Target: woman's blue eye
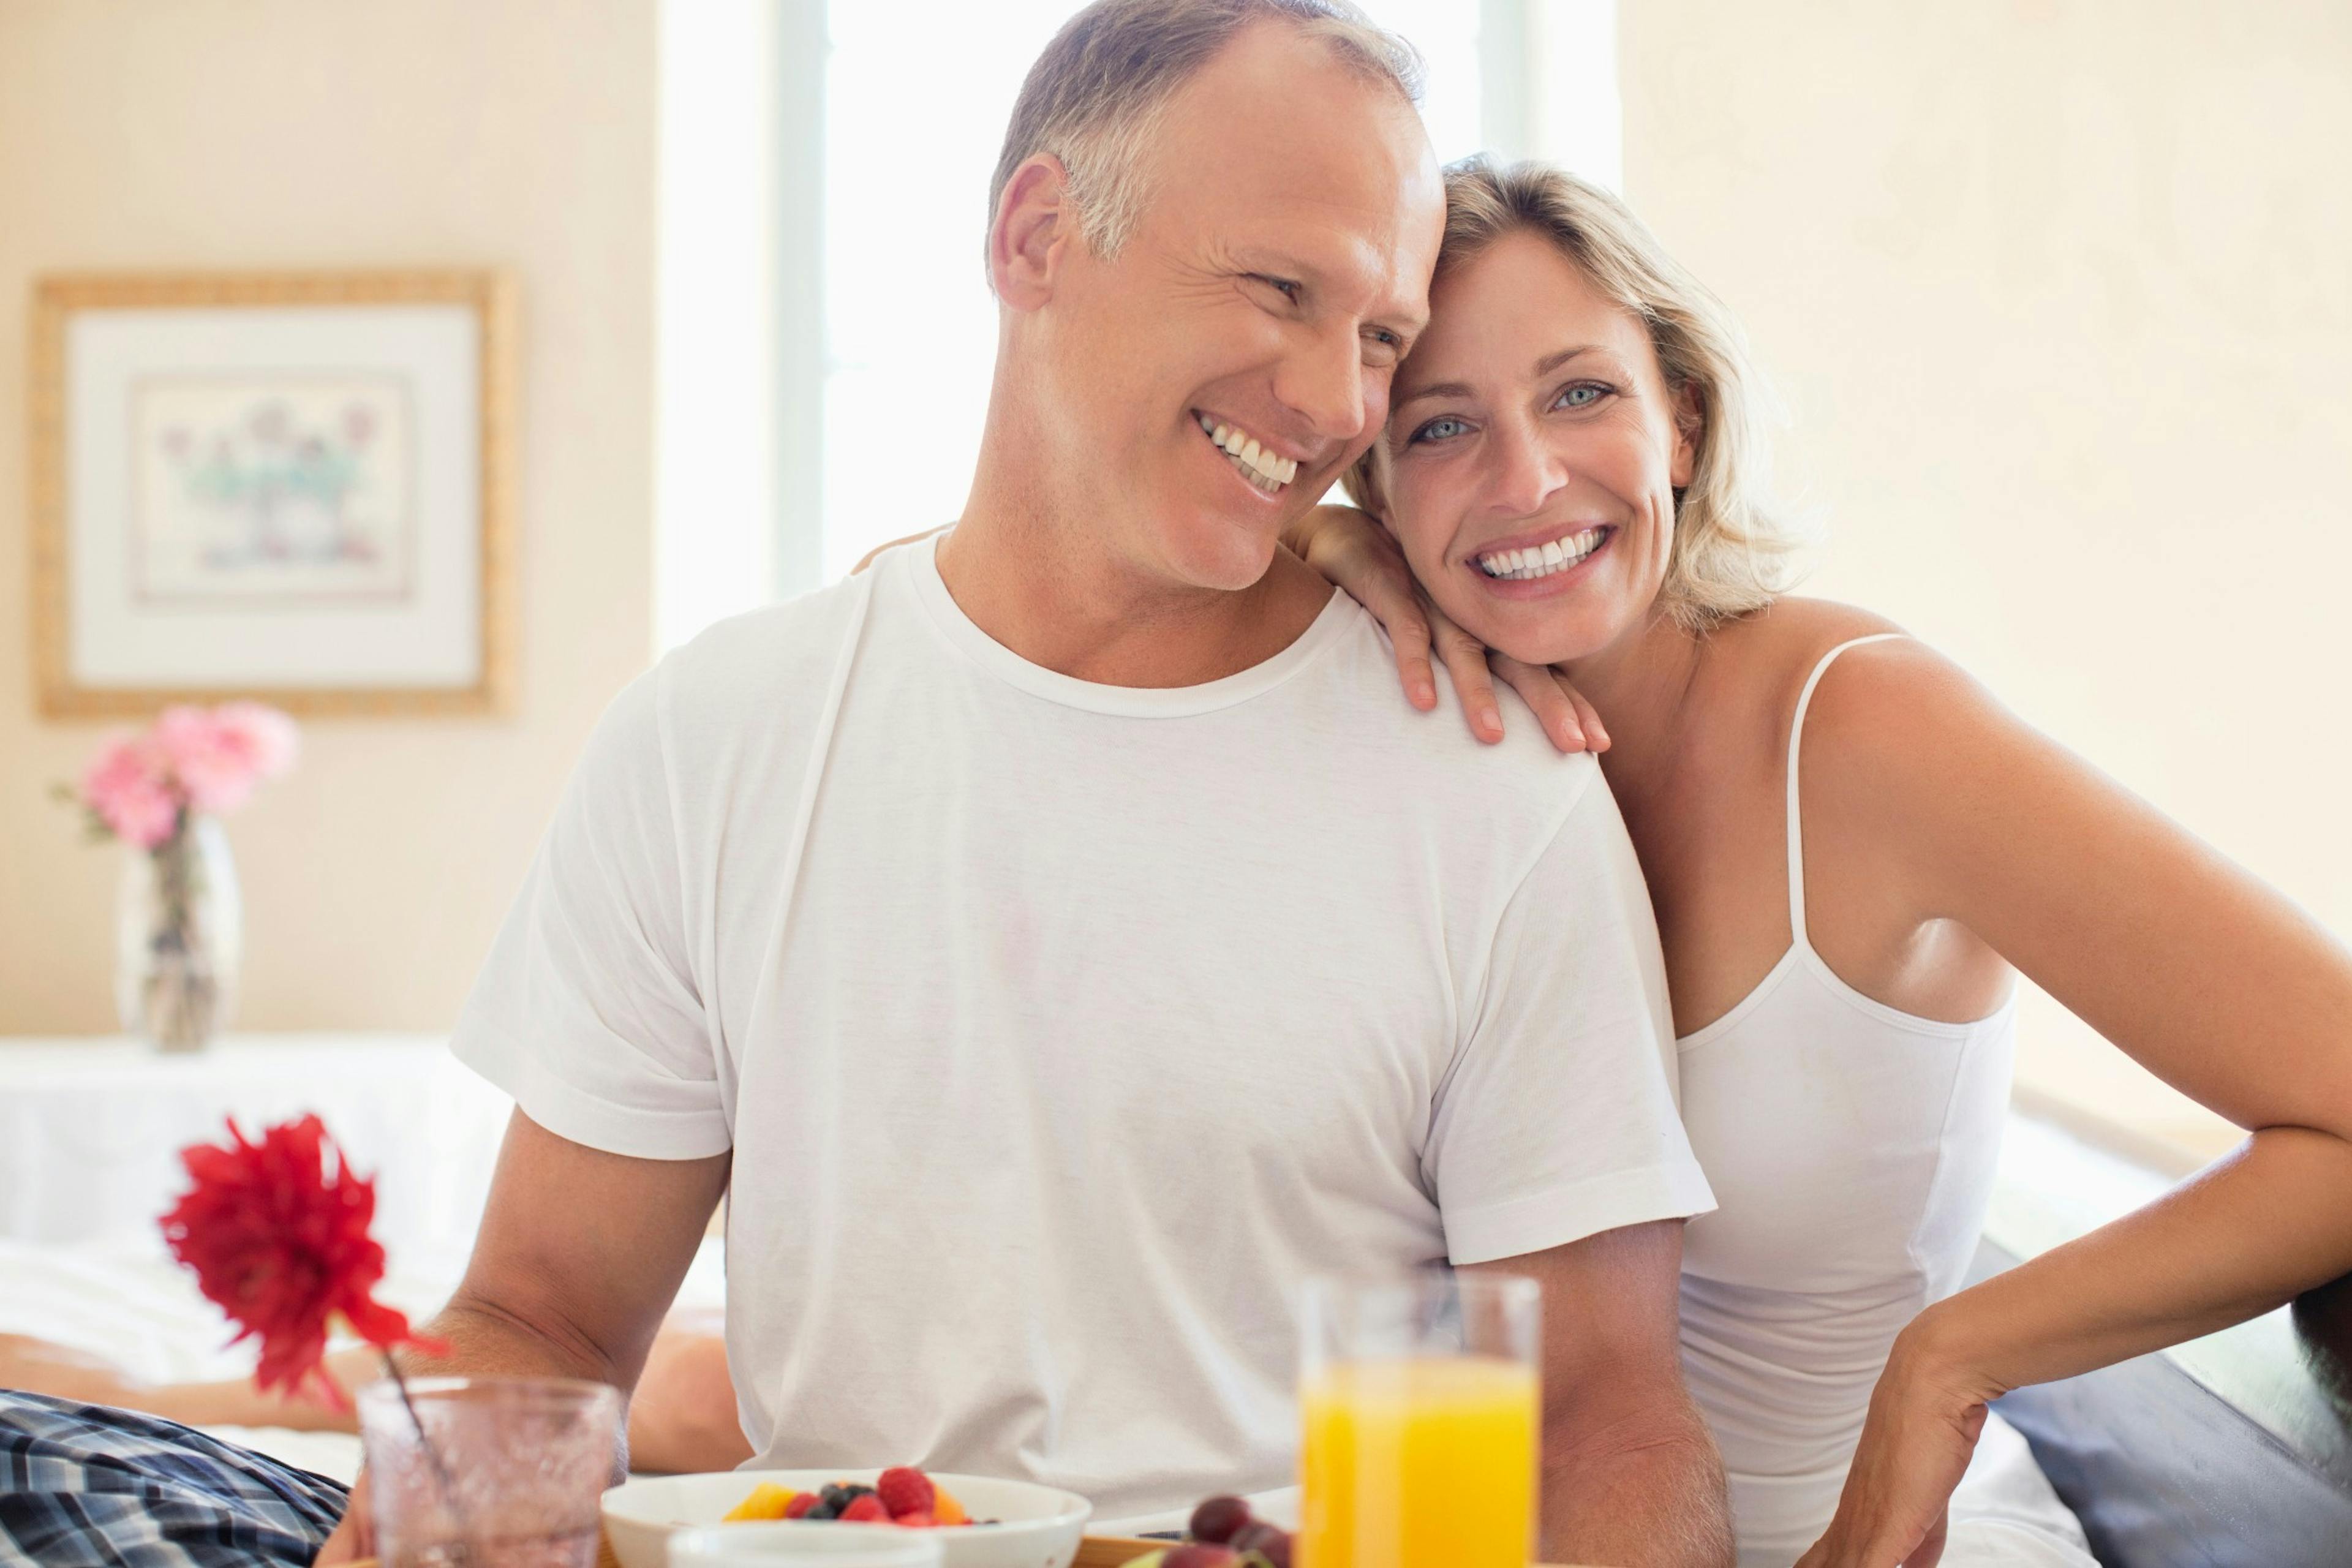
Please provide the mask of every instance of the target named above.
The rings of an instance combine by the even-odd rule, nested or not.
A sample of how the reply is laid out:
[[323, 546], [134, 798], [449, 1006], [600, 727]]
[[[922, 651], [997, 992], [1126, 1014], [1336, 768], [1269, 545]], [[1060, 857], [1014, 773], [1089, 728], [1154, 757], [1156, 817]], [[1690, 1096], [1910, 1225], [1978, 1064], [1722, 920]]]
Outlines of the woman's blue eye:
[[1280, 292], [1287, 299], [1296, 303], [1302, 291], [1302, 285], [1296, 281], [1262, 275], [1252, 275], [1257, 280], [1269, 286]]
[[1563, 390], [1557, 401], [1557, 405], [1574, 407], [1589, 406], [1605, 394], [1607, 389], [1596, 384], [1576, 384]]
[[1465, 422], [1454, 416], [1442, 416], [1427, 423], [1413, 433], [1412, 439], [1415, 443], [1433, 439], [1446, 439], [1467, 429]]

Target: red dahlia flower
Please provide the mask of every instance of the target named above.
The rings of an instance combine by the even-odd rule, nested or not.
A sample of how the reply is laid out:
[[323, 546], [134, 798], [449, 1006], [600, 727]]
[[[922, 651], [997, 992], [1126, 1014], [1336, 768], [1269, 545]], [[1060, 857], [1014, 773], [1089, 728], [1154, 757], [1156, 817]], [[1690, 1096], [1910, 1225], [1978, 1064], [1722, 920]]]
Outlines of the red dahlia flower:
[[368, 1294], [383, 1275], [384, 1253], [367, 1233], [374, 1207], [373, 1183], [352, 1173], [315, 1114], [298, 1121], [264, 1130], [260, 1142], [250, 1142], [230, 1120], [231, 1146], [193, 1145], [180, 1152], [194, 1184], [162, 1221], [164, 1236], [177, 1259], [195, 1271], [202, 1294], [220, 1307], [241, 1330], [232, 1343], [257, 1337], [262, 1349], [255, 1382], [265, 1392], [278, 1387], [296, 1396], [310, 1385], [334, 1408], [349, 1407], [340, 1388], [320, 1367], [332, 1319], [341, 1316], [362, 1339], [385, 1351], [404, 1343], [440, 1348], [413, 1333], [405, 1317]]

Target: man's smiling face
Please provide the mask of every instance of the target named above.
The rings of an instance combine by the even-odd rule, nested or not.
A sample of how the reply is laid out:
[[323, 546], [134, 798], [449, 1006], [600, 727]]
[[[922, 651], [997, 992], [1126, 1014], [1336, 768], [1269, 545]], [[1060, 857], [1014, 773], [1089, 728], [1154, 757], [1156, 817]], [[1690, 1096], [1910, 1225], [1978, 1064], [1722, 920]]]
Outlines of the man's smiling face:
[[1192, 586], [1232, 590], [1252, 585], [1267, 571], [1283, 528], [1312, 507], [1382, 427], [1393, 368], [1427, 318], [1427, 288], [1444, 217], [1441, 180], [1418, 117], [1397, 89], [1349, 68], [1324, 43], [1287, 26], [1260, 24], [1244, 30], [1168, 102], [1147, 153], [1142, 212], [1124, 245], [1106, 261], [1069, 235], [1048, 306], [1034, 321], [1060, 495], [1090, 506], [1106, 542], [1131, 568]]

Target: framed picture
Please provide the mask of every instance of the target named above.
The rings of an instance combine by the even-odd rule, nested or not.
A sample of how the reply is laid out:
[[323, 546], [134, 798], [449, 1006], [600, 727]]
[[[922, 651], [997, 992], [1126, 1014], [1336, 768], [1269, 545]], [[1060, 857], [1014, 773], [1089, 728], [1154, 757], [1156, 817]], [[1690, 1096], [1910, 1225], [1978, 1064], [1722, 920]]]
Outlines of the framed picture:
[[513, 688], [512, 494], [515, 333], [512, 284], [497, 271], [54, 276], [37, 283], [32, 336], [32, 618], [39, 707], [50, 718], [137, 713], [172, 701], [256, 697], [308, 714], [449, 714], [506, 711]]

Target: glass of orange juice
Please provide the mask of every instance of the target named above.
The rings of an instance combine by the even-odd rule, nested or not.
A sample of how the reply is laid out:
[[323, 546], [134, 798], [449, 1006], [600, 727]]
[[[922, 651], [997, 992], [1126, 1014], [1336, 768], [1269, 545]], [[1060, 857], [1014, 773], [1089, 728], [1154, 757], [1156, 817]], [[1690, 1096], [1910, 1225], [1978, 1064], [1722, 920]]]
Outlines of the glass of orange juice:
[[1309, 1285], [1305, 1301], [1301, 1403], [1303, 1421], [1301, 1525], [1296, 1542], [1300, 1568], [1526, 1568], [1533, 1556], [1538, 1435], [1540, 1291], [1535, 1281], [1516, 1277], [1433, 1272], [1379, 1282], [1321, 1280]]

